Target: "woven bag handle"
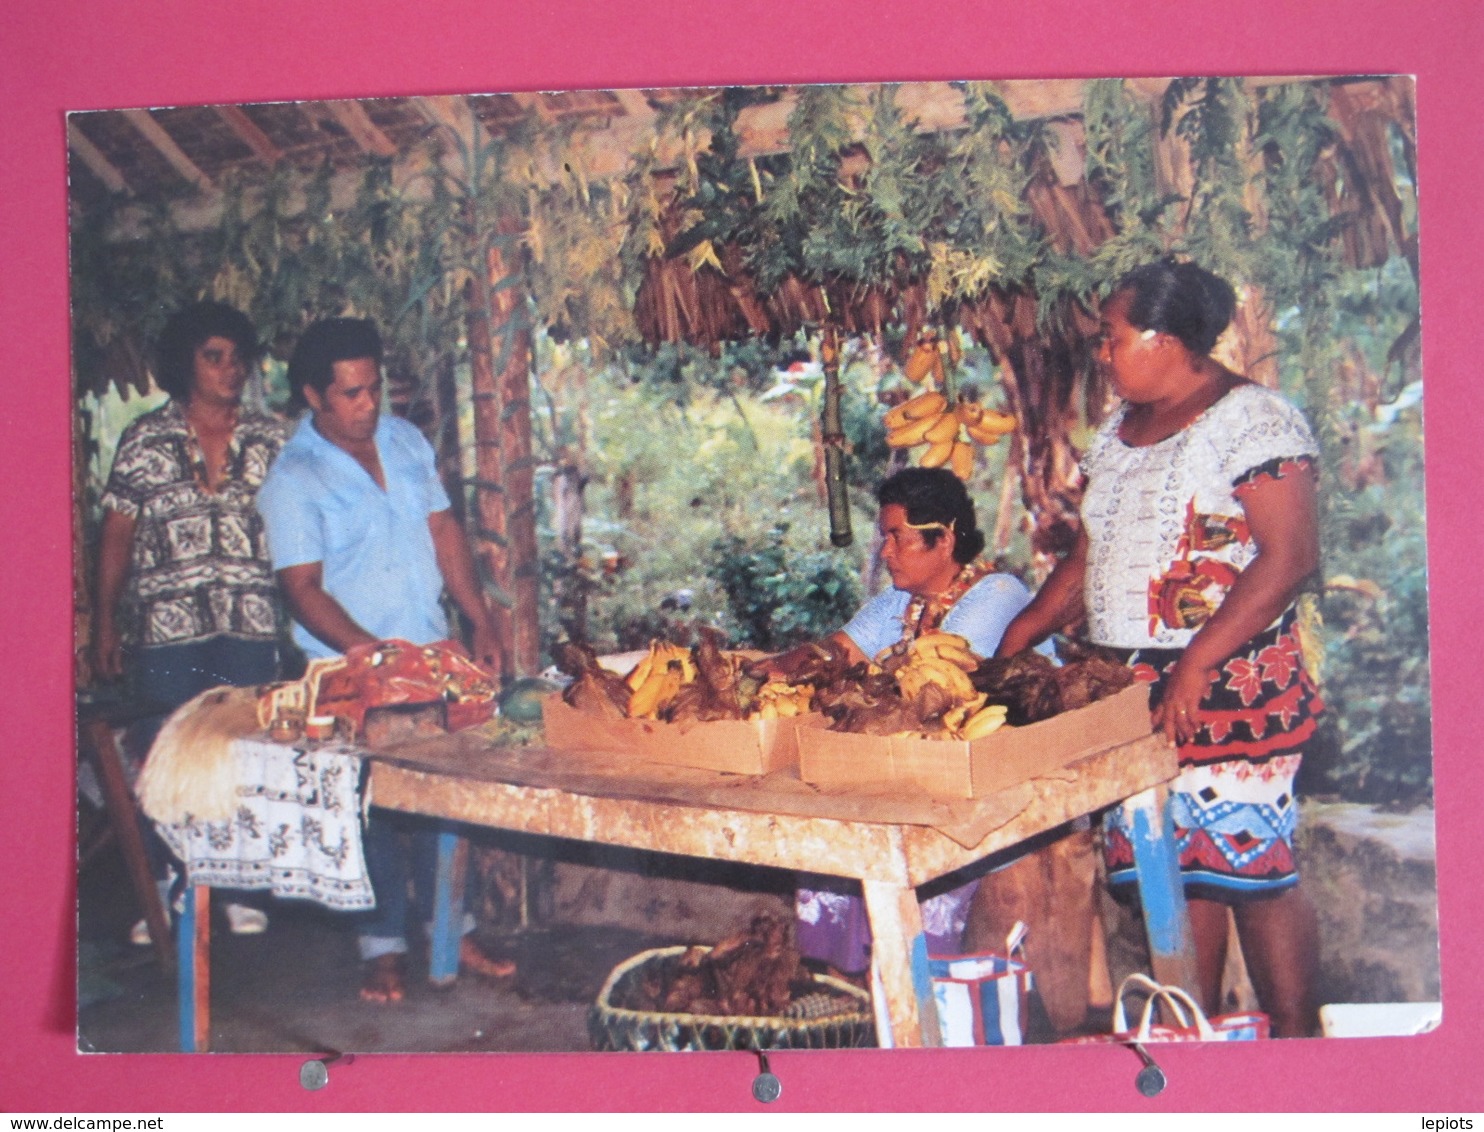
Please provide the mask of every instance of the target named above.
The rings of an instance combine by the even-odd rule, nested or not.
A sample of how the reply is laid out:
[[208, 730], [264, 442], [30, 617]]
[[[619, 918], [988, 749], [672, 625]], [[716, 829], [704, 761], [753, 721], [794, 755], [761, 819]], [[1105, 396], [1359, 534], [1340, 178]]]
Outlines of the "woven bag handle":
[[1023, 921], [1016, 921], [1008, 933], [1005, 941], [1007, 958], [1014, 958], [1017, 951], [1023, 952], [1025, 941], [1029, 931], [1028, 927]]
[[[1154, 996], [1163, 990], [1163, 985], [1143, 973], [1136, 971], [1120, 982], [1116, 997], [1113, 1001], [1113, 1034], [1128, 1034], [1128, 1012], [1123, 1005], [1123, 999], [1130, 990], [1139, 990], [1150, 996]], [[1190, 1025], [1190, 1020], [1180, 1008], [1180, 1004], [1174, 1003], [1171, 1007], [1182, 1025]]]
[[1189, 994], [1180, 987], [1171, 984], [1160, 986], [1158, 990], [1151, 993], [1145, 1004], [1134, 1041], [1145, 1042], [1150, 1039], [1154, 1008], [1157, 1002], [1167, 1002], [1183, 1028], [1188, 1028], [1191, 1023], [1184, 1018], [1181, 1006], [1188, 1008], [1200, 1041], [1216, 1041], [1216, 1034], [1205, 1014]]

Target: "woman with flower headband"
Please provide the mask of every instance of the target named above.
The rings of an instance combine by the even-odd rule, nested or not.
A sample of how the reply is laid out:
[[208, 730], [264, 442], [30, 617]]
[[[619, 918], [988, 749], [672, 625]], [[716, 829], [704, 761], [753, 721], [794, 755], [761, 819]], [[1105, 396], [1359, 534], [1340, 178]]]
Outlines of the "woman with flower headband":
[[[830, 652], [836, 665], [855, 664], [907, 649], [917, 637], [939, 630], [963, 636], [979, 656], [993, 657], [1006, 628], [1031, 599], [1027, 589], [1015, 576], [996, 572], [992, 562], [980, 556], [986, 543], [965, 485], [947, 468], [911, 468], [893, 474], [878, 489], [881, 558], [893, 585], [867, 602], [847, 625], [820, 642], [802, 646], [769, 660], [769, 675], [784, 680], [819, 661], [821, 649]], [[796, 895], [798, 945], [802, 953], [850, 976], [866, 971], [870, 956], [870, 932], [861, 899], [822, 887], [800, 888]], [[976, 881], [930, 898], [922, 904], [924, 927], [933, 952], [959, 952]], [[1031, 924], [1032, 937], [1044, 946], [1052, 932], [1069, 931], [1086, 957], [1091, 921], [1066, 915], [1055, 925], [1044, 919]], [[1085, 1007], [1086, 965], [1081, 966], [1079, 1000], [1057, 1013], [1067, 1015], [1066, 1024], [1080, 1024]], [[1091, 887], [1090, 845], [1088, 841], [1085, 887]], [[1037, 920], [1035, 913], [1020, 909], [1019, 919]]]

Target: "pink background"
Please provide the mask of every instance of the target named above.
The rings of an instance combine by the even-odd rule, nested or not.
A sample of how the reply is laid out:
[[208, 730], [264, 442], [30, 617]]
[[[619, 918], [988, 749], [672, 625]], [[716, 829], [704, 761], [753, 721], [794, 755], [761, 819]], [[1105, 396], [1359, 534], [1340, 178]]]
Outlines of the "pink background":
[[1441, 1113], [1484, 1109], [1478, 1057], [1484, 965], [1472, 958], [1484, 915], [1471, 799], [1484, 795], [1480, 745], [1484, 706], [1470, 662], [1480, 537], [1471, 499], [1484, 479], [1483, 404], [1475, 368], [1483, 319], [1472, 307], [1479, 266], [1483, 7], [1474, 0], [1242, 0], [1109, 0], [1097, 6], [1069, 0], [800, 3], [796, 0], [538, 0], [521, 4], [471, 0], [256, 0], [249, 4], [68, 0], [54, 5], [9, 5], [0, 18], [0, 332], [6, 395], [0, 403], [0, 502], [8, 663], [0, 742], [0, 1111], [758, 1109], [749, 1092], [757, 1061], [750, 1055], [373, 1056], [333, 1069], [331, 1087], [311, 1095], [297, 1085], [299, 1056], [78, 1056], [74, 1051], [72, 724], [70, 710], [69, 417], [64, 110], [170, 104], [490, 91], [824, 81], [1203, 74], [1413, 73], [1417, 74], [1440, 882], [1445, 1025], [1423, 1038], [1289, 1043], [1228, 1050], [1162, 1049], [1170, 1087], [1152, 1102], [1134, 1092], [1135, 1057], [1120, 1048], [782, 1054], [770, 1059], [785, 1088], [776, 1109], [1408, 1110]]

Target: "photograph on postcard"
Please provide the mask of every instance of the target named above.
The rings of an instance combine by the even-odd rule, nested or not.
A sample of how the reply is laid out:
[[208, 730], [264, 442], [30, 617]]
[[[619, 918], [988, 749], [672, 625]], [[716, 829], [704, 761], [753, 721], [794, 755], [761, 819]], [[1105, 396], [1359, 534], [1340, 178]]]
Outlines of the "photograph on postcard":
[[1414, 81], [1370, 75], [1040, 80], [605, 90], [94, 110], [68, 114], [79, 778], [77, 1048], [91, 1052], [545, 1052], [997, 1045], [1414, 1034], [1441, 1019], [1429, 697]]

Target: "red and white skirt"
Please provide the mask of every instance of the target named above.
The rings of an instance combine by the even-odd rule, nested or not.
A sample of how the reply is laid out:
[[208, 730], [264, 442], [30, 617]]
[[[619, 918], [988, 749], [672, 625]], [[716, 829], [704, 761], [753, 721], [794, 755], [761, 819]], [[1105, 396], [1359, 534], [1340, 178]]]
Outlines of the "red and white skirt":
[[[1222, 665], [1201, 704], [1202, 726], [1193, 740], [1179, 747], [1180, 772], [1171, 787], [1171, 807], [1183, 878], [1188, 894], [1226, 901], [1275, 893], [1298, 883], [1292, 843], [1298, 815], [1293, 786], [1305, 743], [1312, 737], [1323, 705], [1302, 661], [1291, 608], [1276, 626], [1257, 636]], [[1130, 832], [1118, 807], [1104, 819], [1104, 851], [1110, 885], [1128, 884], [1136, 880]], [[1183, 653], [1177, 649], [1139, 649], [1128, 654], [1127, 662], [1140, 680], [1151, 683], [1151, 706], [1159, 704], [1166, 675]]]

